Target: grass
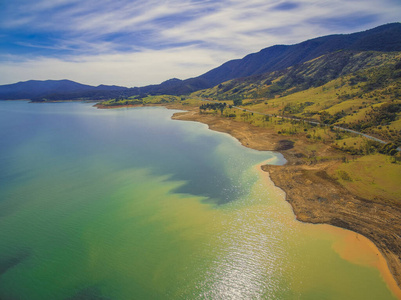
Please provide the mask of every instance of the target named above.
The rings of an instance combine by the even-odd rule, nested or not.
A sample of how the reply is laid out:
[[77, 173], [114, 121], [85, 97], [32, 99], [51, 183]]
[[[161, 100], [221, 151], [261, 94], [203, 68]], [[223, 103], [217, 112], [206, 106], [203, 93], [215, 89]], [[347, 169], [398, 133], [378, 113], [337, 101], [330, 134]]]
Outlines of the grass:
[[[269, 117], [268, 120], [262, 115], [245, 112], [233, 108], [224, 110], [223, 116], [236, 115], [230, 118], [240, 122], [246, 122], [258, 127], [268, 127], [281, 134], [284, 139], [289, 139], [298, 142], [302, 141], [302, 152], [306, 155], [303, 159], [304, 163], [309, 164], [316, 164], [320, 162], [333, 161], [335, 167], [331, 167], [329, 175], [336, 180], [352, 193], [360, 197], [383, 203], [401, 204], [401, 187], [400, 183], [401, 175], [401, 166], [400, 162], [394, 163], [396, 158], [380, 154], [368, 155], [351, 155], [347, 152], [333, 150], [326, 152], [327, 146], [331, 145], [338, 149], [342, 147], [345, 149], [365, 149], [368, 141], [365, 137], [346, 132], [331, 130], [326, 126], [314, 126], [307, 123], [290, 121], [277, 117]], [[255, 105], [245, 106], [249, 110], [261, 111], [260, 107], [279, 105], [279, 101], [286, 102], [281, 98], [270, 101], [268, 105], [261, 103]], [[365, 113], [363, 108], [356, 114], [347, 117], [351, 120], [355, 120]], [[343, 107], [354, 107], [358, 102], [354, 99], [343, 105]], [[398, 120], [393, 126], [401, 125], [401, 121]], [[220, 112], [212, 111], [215, 115], [220, 115]], [[285, 100], [290, 101], [288, 96]], [[290, 96], [295, 98], [295, 94]], [[271, 109], [268, 113], [273, 113]]]
[[341, 146], [352, 146], [358, 149], [359, 149], [364, 146], [366, 142], [366, 138], [365, 138], [361, 136], [351, 136], [338, 140], [337, 140], [333, 143], [336, 145], [340, 147]]
[[[335, 170], [331, 170], [330, 175], [337, 179], [343, 186], [353, 193], [367, 199], [378, 200], [395, 204], [400, 205], [401, 201], [400, 197], [401, 193], [401, 187], [400, 183], [401, 175], [401, 164], [392, 163], [392, 159], [387, 156], [379, 154], [363, 156], [339, 165]], [[345, 173], [349, 176], [348, 181], [344, 176]]]

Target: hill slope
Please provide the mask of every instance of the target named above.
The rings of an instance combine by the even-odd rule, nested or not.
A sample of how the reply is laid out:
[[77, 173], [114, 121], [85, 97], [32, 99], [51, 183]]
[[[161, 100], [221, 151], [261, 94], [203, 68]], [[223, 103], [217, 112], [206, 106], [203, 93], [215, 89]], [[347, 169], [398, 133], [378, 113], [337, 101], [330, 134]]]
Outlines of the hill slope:
[[197, 96], [224, 101], [232, 100], [236, 104], [251, 110], [272, 115], [277, 115], [314, 120], [329, 125], [338, 125], [371, 134], [385, 140], [401, 146], [401, 52], [393, 52], [387, 53], [372, 51], [363, 52], [349, 51], [335, 52], [283, 70], [228, 81], [213, 88], [193, 93]]
[[385, 52], [394, 51], [401, 51], [401, 23], [394, 23], [383, 25], [367, 31], [343, 35], [332, 35], [313, 39], [294, 45], [279, 45], [266, 48], [257, 53], [250, 54], [239, 60], [234, 60], [227, 62], [221, 66], [210, 71], [198, 77], [207, 80], [212, 86], [231, 79], [249, 76], [284, 69], [299, 63], [305, 62], [326, 54], [340, 50], [371, 51], [381, 51]]
[[152, 86], [151, 90], [146, 87], [141, 89], [143, 92], [172, 94], [177, 95], [184, 94], [203, 89], [212, 87], [228, 80], [255, 75], [262, 74], [268, 72], [281, 70], [300, 63], [308, 61], [326, 54], [342, 50], [365, 51], [380, 51], [384, 52], [397, 51], [401, 51], [401, 23], [393, 23], [380, 26], [367, 31], [350, 34], [325, 36], [313, 39], [294, 45], [278, 45], [266, 48], [257, 53], [250, 54], [241, 59], [231, 60], [216, 68], [211, 70], [204, 74], [197, 77], [179, 81], [177, 80], [171, 84], [167, 88], [163, 86]]

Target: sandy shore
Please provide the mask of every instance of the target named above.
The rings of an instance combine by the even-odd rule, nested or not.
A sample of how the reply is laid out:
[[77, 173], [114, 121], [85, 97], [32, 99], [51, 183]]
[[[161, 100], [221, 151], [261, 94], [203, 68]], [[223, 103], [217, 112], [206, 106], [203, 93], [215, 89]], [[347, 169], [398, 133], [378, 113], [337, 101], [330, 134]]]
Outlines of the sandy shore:
[[[287, 164], [280, 166], [265, 165], [261, 168], [270, 174], [272, 181], [286, 193], [286, 199], [291, 205], [298, 221], [319, 224], [327, 224], [353, 231], [369, 239], [380, 251], [393, 277], [386, 275], [386, 270], [385, 262], [377, 266], [394, 294], [401, 300], [401, 234], [401, 207], [395, 207], [361, 198], [352, 194], [329, 176], [326, 171], [341, 162], [332, 161], [307, 165], [300, 158], [306, 155], [303, 140], [297, 140], [293, 146], [285, 141], [285, 137], [277, 134], [272, 129], [256, 127], [247, 123], [234, 121], [227, 118], [206, 114], [199, 114], [198, 109], [185, 108], [189, 112], [177, 113], [172, 118], [178, 120], [198, 121], [207, 124], [213, 130], [228, 133], [238, 139], [244, 146], [259, 150], [279, 151], [287, 160]], [[318, 156], [329, 155], [331, 150], [328, 145]]]

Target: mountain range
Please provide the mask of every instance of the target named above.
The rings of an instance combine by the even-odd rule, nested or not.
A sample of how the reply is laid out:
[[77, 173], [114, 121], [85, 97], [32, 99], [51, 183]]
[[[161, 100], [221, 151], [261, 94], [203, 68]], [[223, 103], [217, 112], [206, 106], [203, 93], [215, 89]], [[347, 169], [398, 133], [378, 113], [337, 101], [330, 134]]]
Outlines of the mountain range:
[[119, 97], [129, 97], [135, 95], [155, 95], [159, 94], [182, 95], [213, 87], [229, 80], [264, 74], [268, 72], [278, 71], [307, 62], [325, 55], [342, 51], [349, 51], [355, 52], [371, 51], [388, 52], [401, 51], [401, 23], [393, 23], [380, 26], [366, 31], [350, 34], [339, 34], [315, 38], [295, 45], [278, 45], [266, 48], [256, 53], [249, 54], [243, 58], [229, 61], [197, 77], [184, 80], [174, 78], [157, 85], [129, 88], [117, 86], [100, 85], [96, 87], [67, 80], [55, 80], [37, 81], [33, 80], [0, 86], [0, 99], [30, 99], [34, 101], [59, 100], [90, 99], [101, 100]]

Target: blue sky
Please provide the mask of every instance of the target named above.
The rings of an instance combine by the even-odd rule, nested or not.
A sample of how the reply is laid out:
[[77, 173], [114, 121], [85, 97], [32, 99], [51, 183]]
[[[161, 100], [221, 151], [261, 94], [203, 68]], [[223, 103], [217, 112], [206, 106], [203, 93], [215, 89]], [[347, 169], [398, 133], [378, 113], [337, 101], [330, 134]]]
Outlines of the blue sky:
[[292, 44], [316, 37], [336, 33], [348, 33], [365, 30], [387, 23], [401, 21], [401, 0], [299, 0], [293, 1], [271, 0], [148, 0], [144, 1], [130, 0], [0, 0], [0, 84], [7, 84], [25, 80], [68, 79], [91, 85], [113, 84], [131, 87], [158, 83], [174, 77], [184, 79], [197, 76], [229, 60], [238, 58], [276, 44]]

